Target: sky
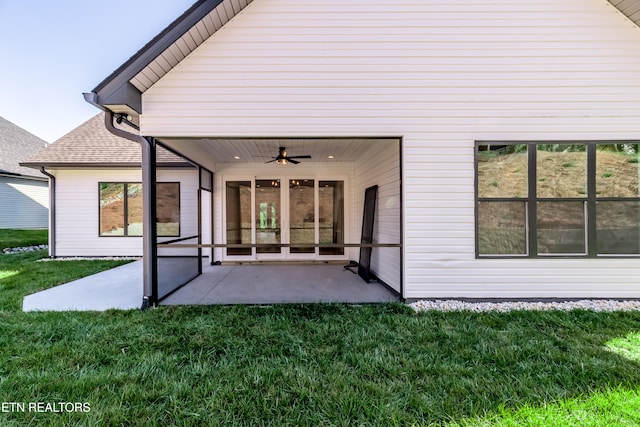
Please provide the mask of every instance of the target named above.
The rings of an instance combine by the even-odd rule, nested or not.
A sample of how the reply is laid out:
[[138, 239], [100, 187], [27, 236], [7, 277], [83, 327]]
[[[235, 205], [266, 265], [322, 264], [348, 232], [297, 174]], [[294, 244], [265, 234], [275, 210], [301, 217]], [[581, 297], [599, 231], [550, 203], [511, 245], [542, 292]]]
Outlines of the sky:
[[48, 142], [53, 142], [99, 112], [97, 108], [85, 102], [82, 93], [89, 92], [192, 5], [196, 0], [130, 0], [119, 2], [100, 0], [0, 0], [0, 116]]

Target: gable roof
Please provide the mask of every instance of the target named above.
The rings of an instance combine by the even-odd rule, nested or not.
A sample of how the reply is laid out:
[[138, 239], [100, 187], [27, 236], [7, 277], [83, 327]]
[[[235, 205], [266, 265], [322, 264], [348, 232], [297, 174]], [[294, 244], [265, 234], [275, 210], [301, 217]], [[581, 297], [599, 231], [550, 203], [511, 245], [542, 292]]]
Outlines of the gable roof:
[[[254, 0], [200, 0], [98, 85], [92, 92], [84, 94], [85, 100], [101, 109], [108, 109], [116, 113], [125, 113], [133, 117], [133, 121], [137, 123], [142, 109], [141, 95], [200, 45], [252, 2]], [[640, 27], [640, 0], [607, 0], [634, 23]]]
[[253, 0], [200, 0], [185, 12], [104, 80], [89, 93], [84, 94], [86, 100], [102, 109], [107, 108], [117, 113], [125, 113], [133, 116], [135, 122], [141, 111], [141, 94], [157, 81], [249, 4]]
[[[141, 150], [138, 143], [115, 135], [108, 131], [105, 126], [105, 113], [101, 112], [68, 133], [50, 145], [45, 149], [25, 160], [22, 165], [33, 167], [108, 167], [141, 167]], [[181, 158], [158, 146], [158, 163], [164, 166], [191, 166]]]
[[47, 146], [47, 142], [0, 116], [0, 174], [6, 174], [42, 178], [46, 178], [41, 173], [30, 168], [20, 166], [20, 162], [42, 150]]

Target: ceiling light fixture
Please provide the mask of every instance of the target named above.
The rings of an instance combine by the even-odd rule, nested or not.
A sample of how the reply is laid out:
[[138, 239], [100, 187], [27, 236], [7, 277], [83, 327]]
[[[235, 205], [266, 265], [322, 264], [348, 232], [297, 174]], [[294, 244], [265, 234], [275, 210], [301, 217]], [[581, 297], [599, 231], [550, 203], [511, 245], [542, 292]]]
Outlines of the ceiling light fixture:
[[334, 155], [330, 155], [329, 154], [328, 159], [334, 159], [335, 158]]
[[240, 156], [234, 156], [234, 159], [239, 160], [240, 158]]

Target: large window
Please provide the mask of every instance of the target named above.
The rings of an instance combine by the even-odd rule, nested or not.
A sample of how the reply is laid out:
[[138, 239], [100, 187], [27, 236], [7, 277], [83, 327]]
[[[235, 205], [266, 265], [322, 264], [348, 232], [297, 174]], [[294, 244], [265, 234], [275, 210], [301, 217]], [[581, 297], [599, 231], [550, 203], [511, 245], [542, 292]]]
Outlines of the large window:
[[[100, 182], [99, 187], [99, 236], [142, 236], [142, 183], [120, 183]], [[169, 237], [176, 237], [180, 235], [180, 183], [157, 183], [156, 189], [157, 195], [157, 230], [158, 236]]]
[[530, 143], [526, 144], [484, 143], [477, 144], [476, 181], [477, 207], [476, 230], [476, 250], [478, 256], [619, 256], [640, 254], [640, 240], [639, 145], [635, 143], [611, 143], [588, 142], [584, 143]]

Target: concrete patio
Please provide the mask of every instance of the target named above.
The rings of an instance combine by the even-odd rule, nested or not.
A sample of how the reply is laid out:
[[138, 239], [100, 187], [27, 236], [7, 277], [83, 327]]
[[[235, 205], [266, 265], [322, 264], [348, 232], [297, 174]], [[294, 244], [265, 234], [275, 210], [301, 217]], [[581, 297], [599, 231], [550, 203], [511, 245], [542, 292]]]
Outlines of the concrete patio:
[[142, 300], [142, 286], [143, 268], [142, 261], [136, 261], [124, 265], [26, 296], [23, 300], [23, 311], [102, 311], [110, 309], [120, 309], [124, 310], [140, 308]]
[[[297, 265], [250, 265], [212, 266], [205, 264], [201, 275], [163, 300], [160, 305], [264, 304], [299, 303], [375, 303], [397, 301], [398, 297], [378, 283], [365, 283], [360, 277], [345, 270], [339, 265], [319, 265], [313, 264]], [[27, 296], [23, 299], [23, 311], [102, 311], [110, 309], [139, 309], [142, 301], [142, 260], [125, 265]]]

